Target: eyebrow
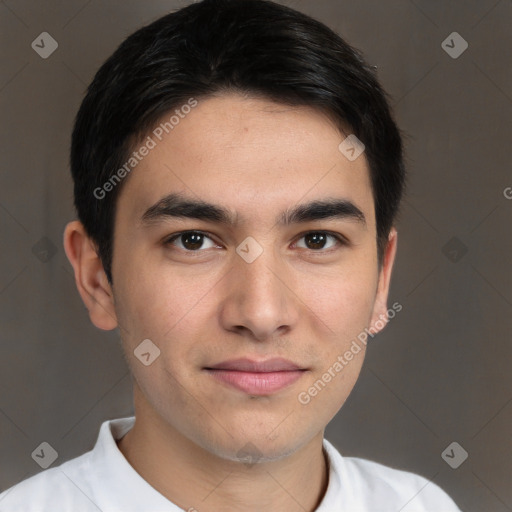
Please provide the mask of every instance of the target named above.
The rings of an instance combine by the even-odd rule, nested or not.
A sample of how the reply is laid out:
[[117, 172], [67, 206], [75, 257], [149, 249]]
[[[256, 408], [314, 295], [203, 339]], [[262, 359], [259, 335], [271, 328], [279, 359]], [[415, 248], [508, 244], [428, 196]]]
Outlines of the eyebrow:
[[[200, 200], [191, 199], [179, 193], [172, 193], [163, 197], [145, 211], [140, 220], [143, 225], [148, 225], [160, 222], [168, 218], [185, 218], [196, 219], [235, 227], [238, 223], [238, 215], [233, 213], [225, 207]], [[281, 213], [276, 219], [276, 223], [283, 226], [320, 220], [337, 219], [356, 221], [366, 228], [366, 219], [362, 211], [352, 202], [346, 199], [336, 198], [328, 198], [297, 205]]]

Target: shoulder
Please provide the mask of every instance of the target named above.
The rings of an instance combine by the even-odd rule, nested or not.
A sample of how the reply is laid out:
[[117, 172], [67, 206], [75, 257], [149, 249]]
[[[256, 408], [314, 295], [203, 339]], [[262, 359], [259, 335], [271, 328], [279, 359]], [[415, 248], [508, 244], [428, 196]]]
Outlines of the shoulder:
[[425, 512], [435, 510], [439, 512], [460, 512], [449, 495], [436, 484], [424, 477], [414, 473], [394, 468], [372, 461], [355, 457], [343, 457], [345, 470], [350, 474], [356, 486], [361, 492], [367, 505], [368, 510], [388, 510], [385, 506], [392, 505], [389, 510], [393, 510], [396, 505], [401, 512]]
[[[131, 484], [140, 482], [135, 472], [128, 464], [116, 445], [116, 440], [121, 438], [134, 424], [135, 416], [103, 421], [93, 449], [59, 465], [45, 470], [16, 484], [0, 494], [0, 512], [78, 512], [97, 512], [100, 508], [97, 503], [110, 504], [109, 491], [116, 485], [124, 490], [126, 480], [131, 478]], [[148, 487], [138, 483], [146, 492]], [[124, 478], [120, 477], [116, 479], [119, 473], [124, 474]]]
[[453, 500], [434, 482], [414, 473], [387, 466], [380, 463], [356, 457], [345, 457], [328, 441], [324, 438], [324, 445], [330, 465], [330, 476], [332, 480], [329, 485], [332, 489], [331, 502], [342, 509], [360, 512], [420, 512], [460, 512]]
[[6, 490], [0, 494], [0, 512], [40, 512], [48, 510], [71, 510], [80, 504], [82, 511], [97, 510], [89, 498], [91, 491], [89, 483], [84, 476], [89, 473], [90, 451], [55, 467], [47, 469], [22, 481]]

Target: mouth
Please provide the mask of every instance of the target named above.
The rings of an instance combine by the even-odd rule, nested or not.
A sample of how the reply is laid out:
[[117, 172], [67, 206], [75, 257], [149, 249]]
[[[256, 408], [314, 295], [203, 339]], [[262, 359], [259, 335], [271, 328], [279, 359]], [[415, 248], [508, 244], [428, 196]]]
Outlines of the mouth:
[[244, 358], [222, 362], [213, 366], [204, 368], [213, 378], [221, 382], [248, 394], [262, 396], [273, 394], [291, 385], [302, 377], [307, 370], [292, 362], [281, 358], [274, 358], [259, 362]]

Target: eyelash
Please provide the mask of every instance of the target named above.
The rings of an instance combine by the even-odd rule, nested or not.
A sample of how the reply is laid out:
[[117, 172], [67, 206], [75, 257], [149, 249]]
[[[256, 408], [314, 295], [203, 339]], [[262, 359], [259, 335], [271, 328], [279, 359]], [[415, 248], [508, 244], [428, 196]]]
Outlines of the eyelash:
[[[330, 248], [326, 250], [322, 249], [314, 250], [313, 248], [308, 250], [313, 253], [327, 254], [342, 247], [350, 245], [347, 239], [341, 235], [333, 232], [321, 230], [314, 230], [312, 231], [308, 231], [299, 235], [298, 240], [299, 240], [310, 234], [321, 234], [329, 236], [335, 239], [338, 243], [338, 247]], [[208, 238], [213, 242], [216, 243], [208, 232], [193, 230], [189, 230], [173, 234], [166, 238], [163, 242], [164, 246], [172, 245], [175, 240], [186, 234], [195, 234], [202, 235]], [[199, 253], [204, 251], [206, 249], [190, 250], [178, 248], [182, 251], [189, 253]]]

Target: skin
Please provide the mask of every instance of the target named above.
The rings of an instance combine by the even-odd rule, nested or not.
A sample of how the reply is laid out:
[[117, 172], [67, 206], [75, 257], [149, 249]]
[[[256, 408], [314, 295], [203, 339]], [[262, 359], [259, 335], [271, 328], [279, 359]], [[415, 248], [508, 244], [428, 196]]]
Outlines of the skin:
[[[187, 511], [314, 511], [321, 501], [329, 481], [322, 446], [324, 430], [352, 391], [364, 361], [364, 348], [305, 406], [298, 401], [298, 394], [312, 386], [350, 346], [359, 333], [387, 315], [387, 298], [397, 241], [396, 229], [391, 230], [382, 268], [377, 263], [375, 213], [365, 153], [351, 163], [337, 148], [345, 136], [321, 112], [305, 107], [289, 107], [262, 100], [231, 94], [202, 100], [144, 159], [125, 181], [117, 205], [111, 287], [92, 243], [78, 220], [67, 224], [63, 244], [75, 272], [77, 286], [94, 325], [103, 330], [120, 329], [125, 355], [133, 375], [136, 424], [117, 445], [134, 469], [163, 495]], [[243, 356], [259, 361], [281, 356], [307, 369], [296, 383], [268, 396], [252, 396], [215, 380], [203, 367]], [[239, 222], [234, 228], [193, 219], [167, 219], [148, 227], [139, 222], [143, 212], [170, 191], [219, 204], [238, 214]], [[274, 220], [279, 213], [298, 204], [330, 197], [349, 199], [366, 215], [366, 226], [351, 219], [331, 219], [279, 227]], [[199, 251], [187, 251], [183, 237], [165, 246], [168, 235], [194, 229], [209, 233]], [[314, 249], [303, 235], [324, 230], [346, 236], [350, 245], [338, 247], [335, 239], [327, 238], [325, 248]], [[147, 337], [160, 348], [161, 355], [147, 367], [134, 356], [134, 349]], [[249, 235], [263, 248], [263, 253], [249, 265], [234, 250]], [[236, 453], [251, 446], [259, 459], [252, 465], [242, 463]]]

